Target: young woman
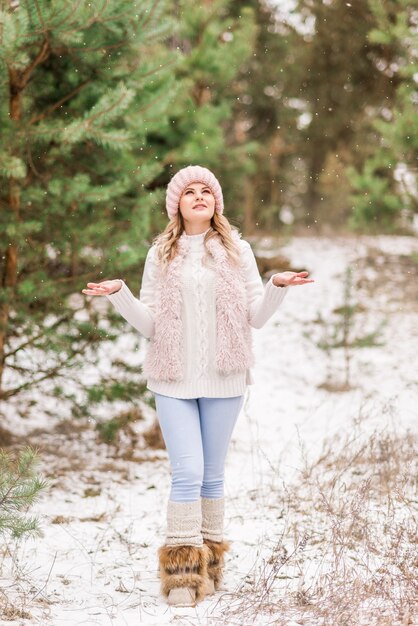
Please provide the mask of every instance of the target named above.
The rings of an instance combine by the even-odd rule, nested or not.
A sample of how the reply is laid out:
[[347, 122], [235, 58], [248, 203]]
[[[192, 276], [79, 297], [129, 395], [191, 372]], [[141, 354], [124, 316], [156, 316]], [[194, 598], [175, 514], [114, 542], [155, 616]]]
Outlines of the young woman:
[[231, 547], [223, 537], [224, 515], [224, 465], [231, 436], [243, 403], [246, 386], [253, 383], [251, 368], [254, 364], [252, 344], [252, 327], [261, 328], [280, 305], [289, 287], [312, 282], [306, 271], [276, 273], [264, 287], [251, 247], [225, 217], [222, 191], [218, 180], [208, 168], [190, 165], [177, 172], [167, 186], [166, 205], [169, 221], [163, 232], [155, 238], [146, 258], [139, 298], [134, 296], [124, 281], [119, 279], [86, 284], [85, 295], [105, 295], [120, 314], [150, 342], [142, 368], [147, 380], [147, 388], [154, 393], [157, 415], [169, 456], [171, 469], [171, 490], [167, 506], [167, 530], [165, 543], [158, 550], [161, 591], [169, 604], [192, 606], [219, 588], [222, 579], [225, 553]]

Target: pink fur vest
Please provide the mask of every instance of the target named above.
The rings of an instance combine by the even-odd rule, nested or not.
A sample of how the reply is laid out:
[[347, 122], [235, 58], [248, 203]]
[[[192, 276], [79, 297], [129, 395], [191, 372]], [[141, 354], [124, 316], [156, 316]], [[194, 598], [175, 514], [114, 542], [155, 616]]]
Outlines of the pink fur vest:
[[[244, 371], [254, 365], [254, 357], [252, 345], [252, 333], [248, 318], [247, 298], [244, 271], [241, 264], [239, 268], [231, 263], [218, 235], [207, 242], [214, 261], [216, 274], [215, 283], [216, 312], [217, 320], [216, 343], [216, 368], [221, 375], [228, 375]], [[183, 359], [183, 332], [181, 282], [182, 263], [188, 252], [188, 241], [183, 237], [179, 237], [177, 255], [169, 264], [165, 273], [157, 271], [155, 307], [155, 332], [150, 341], [142, 369], [144, 375], [160, 381], [179, 381], [183, 379], [184, 366]], [[231, 234], [238, 247], [240, 234], [233, 229]]]

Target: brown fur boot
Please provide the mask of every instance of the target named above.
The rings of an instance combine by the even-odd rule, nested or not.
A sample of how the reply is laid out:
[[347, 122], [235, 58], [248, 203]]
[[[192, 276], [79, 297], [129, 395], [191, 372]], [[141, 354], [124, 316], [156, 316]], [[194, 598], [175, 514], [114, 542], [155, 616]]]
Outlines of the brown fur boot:
[[208, 572], [208, 582], [206, 586], [206, 593], [209, 595], [215, 591], [219, 590], [223, 578], [224, 558], [224, 553], [230, 549], [230, 544], [226, 541], [217, 542], [204, 538], [204, 544], [209, 548], [210, 552], [207, 570]]
[[209, 547], [204, 544], [200, 546], [188, 545], [162, 546], [158, 549], [160, 570], [161, 592], [167, 599], [168, 604], [179, 606], [194, 606], [205, 598], [205, 588], [208, 575], [207, 569], [210, 553]]

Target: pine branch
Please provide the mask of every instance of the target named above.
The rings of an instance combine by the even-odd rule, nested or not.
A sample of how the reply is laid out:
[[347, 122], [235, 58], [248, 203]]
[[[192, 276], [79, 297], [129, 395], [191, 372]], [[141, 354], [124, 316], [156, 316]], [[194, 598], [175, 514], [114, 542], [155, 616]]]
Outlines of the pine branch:
[[95, 121], [104, 118], [104, 123], [108, 122], [108, 119], [115, 118], [119, 115], [123, 107], [128, 107], [134, 96], [133, 90], [128, 88], [122, 82], [117, 85], [117, 88], [107, 94], [103, 94], [89, 112], [89, 113], [82, 118], [76, 119], [72, 124], [67, 126], [62, 132], [63, 141], [66, 143], [73, 143], [80, 140], [83, 134], [90, 134], [92, 138], [100, 139], [100, 133], [102, 130], [102, 141], [109, 143], [108, 136], [113, 132], [112, 142], [121, 141], [124, 143], [129, 139], [129, 133], [123, 130], [106, 131], [106, 130], [94, 125]]
[[142, 23], [143, 28], [146, 28], [153, 16], [160, 1], [161, 0], [154, 0], [154, 2], [153, 7], [148, 16], [146, 20]]
[[25, 87], [30, 78], [32, 73], [36, 67], [49, 57], [50, 50], [48, 41], [45, 39], [42, 43], [37, 55], [29, 66], [24, 71], [19, 71], [11, 67], [8, 68], [11, 92], [22, 91]]
[[[72, 33], [76, 33], [80, 31], [80, 27], [83, 30], [88, 30], [88, 28], [96, 23], [102, 25], [106, 24], [106, 22], [113, 22], [122, 19], [131, 18], [132, 16], [131, 10], [127, 12], [116, 15], [111, 14], [108, 18], [102, 15], [94, 16], [84, 24], [76, 23], [76, 27], [72, 29], [60, 31], [64, 34], [68, 35]], [[70, 15], [77, 14], [72, 7], [71, 10]], [[106, 6], [109, 5], [109, 0], [105, 0], [104, 3]], [[107, 49], [103, 45], [96, 49]], [[101, 11], [104, 12], [106, 7], [103, 5]], [[65, 19], [60, 23], [62, 24], [66, 23], [67, 19]], [[59, 23], [58, 25], [54, 25], [56, 30], [60, 25]], [[73, 49], [81, 50], [81, 48], [71, 48]], [[70, 49], [70, 48], [66, 48], [66, 50]]]
[[[176, 58], [174, 60], [164, 64], [161, 64], [155, 68], [149, 71], [142, 74], [139, 74], [139, 78], [144, 78], [152, 75], [162, 70], [163, 68], [168, 67], [178, 62]], [[138, 66], [140, 63], [140, 61], [138, 61]]]
[[39, 495], [40, 491], [49, 485], [48, 481], [35, 474], [34, 470], [38, 459], [38, 451], [30, 447], [26, 447], [15, 460], [10, 453], [0, 449], [0, 535], [9, 532], [15, 538], [20, 538], [23, 534], [33, 532], [40, 534], [37, 517], [26, 517], [19, 512], [33, 504]]
[[125, 92], [121, 94], [120, 98], [106, 109], [102, 110], [88, 118], [88, 123], [94, 122], [95, 120], [100, 118], [114, 110], [117, 106], [123, 102], [127, 95], [127, 94], [126, 90]]
[[[145, 105], [141, 107], [136, 111], [141, 113], [148, 110], [152, 105], [160, 101], [164, 98], [165, 94], [166, 93], [162, 93], [162, 94], [155, 98], [151, 100]], [[145, 121], [150, 121], [151, 118], [150, 118]]]
[[20, 345], [15, 349], [7, 353], [5, 353], [4, 358], [5, 360], [16, 354], [21, 350], [28, 346], [32, 346], [38, 340], [45, 336], [47, 332], [49, 332], [54, 329], [58, 328], [63, 322], [67, 321], [71, 318], [72, 319], [75, 312], [71, 311], [71, 312], [64, 316], [63, 316], [55, 322], [44, 331], [43, 331], [37, 335], [33, 336], [27, 341]]
[[[63, 19], [59, 22], [54, 21], [53, 25], [53, 29], [65, 35], [69, 35], [80, 32], [81, 29], [85, 31], [95, 24], [105, 25], [108, 22], [112, 22], [119, 19], [129, 19], [132, 15], [130, 11], [116, 15], [112, 14], [107, 17], [103, 16], [109, 6], [109, 0], [104, 0], [101, 8], [97, 10], [97, 2], [95, 3], [96, 13], [90, 18], [83, 22], [76, 20], [80, 6], [85, 9], [85, 0], [81, 0], [76, 4], [70, 1], [68, 13], [63, 14]], [[101, 45], [96, 48], [77, 47], [73, 46], [53, 47], [54, 52], [58, 54], [62, 53], [65, 54], [73, 50], [85, 52], [113, 49], [122, 46], [126, 44], [126, 40], [116, 44]], [[39, 20], [42, 24], [43, 28], [37, 29], [33, 29], [25, 36], [31, 39], [35, 36], [40, 35], [47, 37], [49, 31], [48, 26], [43, 20], [38, 1], [36, 0], [37, 10], [39, 16]], [[74, 28], [62, 29], [70, 20], [74, 15], [75, 17], [72, 21]], [[30, 12], [28, 5], [26, 12]], [[26, 6], [28, 4], [28, 0], [26, 0]]]
[[[0, 498], [0, 508], [3, 506], [7, 499], [10, 494], [18, 483], [20, 478], [20, 476], [16, 476], [16, 478], [11, 482], [9, 487], [4, 494]], [[2, 455], [0, 455], [0, 461], [2, 461]], [[5, 483], [7, 479], [7, 475], [5, 479]], [[2, 487], [2, 483], [0, 483], [0, 487]]]
[[36, 11], [38, 15], [38, 18], [43, 27], [43, 33], [46, 38], [47, 40], [48, 38], [48, 29], [43, 19], [42, 13], [40, 8], [38, 0], [35, 0]]
[[[46, 372], [44, 375], [26, 382], [19, 386], [5, 391], [0, 391], [0, 400], [6, 400], [16, 395], [22, 391], [38, 384], [48, 378], [52, 378], [60, 376], [64, 377], [68, 377], [68, 373], [64, 371], [69, 368], [69, 362], [73, 357], [83, 353], [86, 347], [88, 347], [90, 342], [88, 341], [83, 344], [80, 349], [74, 350], [69, 353], [68, 354], [65, 361], [60, 363]], [[59, 370], [64, 370], [63, 375]]]
[[58, 54], [64, 54], [75, 51], [80, 52], [94, 52], [106, 50], [105, 51], [121, 48], [126, 44], [125, 40], [118, 43], [105, 45], [100, 45], [96, 47], [84, 47], [66, 46], [62, 48], [55, 48], [54, 51]]
[[[63, 19], [59, 22], [54, 22], [54, 29], [56, 30], [60, 29], [63, 25], [67, 23], [71, 16], [77, 15], [80, 5], [83, 5], [84, 0], [80, 0], [75, 6], [74, 2], [69, 2], [69, 10], [67, 13], [63, 13]], [[48, 32], [48, 28], [43, 19], [40, 12], [40, 21], [43, 25], [43, 28], [37, 30], [32, 28], [29, 34], [22, 36], [32, 39], [36, 36], [44, 35], [45, 36]], [[32, 0], [26, 0], [26, 10], [29, 15], [30, 13], [30, 7], [28, 3]], [[95, 20], [87, 22], [83, 27], [88, 29]], [[75, 28], [74, 30], [68, 31], [64, 32], [76, 32]], [[55, 19], [56, 15], [52, 14]], [[37, 9], [39, 6], [37, 3]]]
[[43, 113], [33, 117], [28, 121], [28, 125], [33, 124], [45, 118], [51, 113], [58, 108], [65, 102], [71, 99], [75, 95], [81, 91], [86, 85], [92, 83], [90, 78], [75, 88], [74, 90], [62, 97], [59, 101], [52, 105]]

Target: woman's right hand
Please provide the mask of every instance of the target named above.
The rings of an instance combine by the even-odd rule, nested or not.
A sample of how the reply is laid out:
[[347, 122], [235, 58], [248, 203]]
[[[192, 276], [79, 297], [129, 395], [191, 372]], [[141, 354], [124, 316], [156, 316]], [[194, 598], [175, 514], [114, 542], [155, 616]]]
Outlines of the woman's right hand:
[[121, 280], [117, 279], [115, 280], [106, 280], [99, 283], [89, 282], [87, 284], [88, 289], [82, 289], [82, 293], [86, 295], [100, 295], [104, 296], [113, 294], [120, 290], [122, 284]]

